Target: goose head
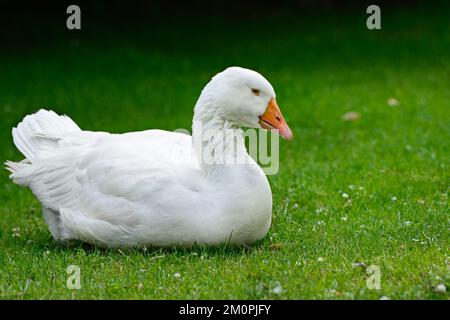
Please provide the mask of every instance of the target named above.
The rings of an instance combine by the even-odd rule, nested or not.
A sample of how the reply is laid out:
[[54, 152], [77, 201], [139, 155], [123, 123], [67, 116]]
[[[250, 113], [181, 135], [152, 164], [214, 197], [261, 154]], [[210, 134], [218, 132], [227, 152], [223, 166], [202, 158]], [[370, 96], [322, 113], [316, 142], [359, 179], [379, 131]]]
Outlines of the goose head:
[[220, 119], [229, 123], [236, 127], [262, 128], [268, 130], [278, 130], [279, 135], [287, 140], [291, 140], [293, 136], [289, 127], [284, 119], [276, 101], [276, 95], [273, 87], [262, 75], [252, 70], [239, 67], [230, 67], [214, 76], [208, 84], [203, 89], [195, 108], [195, 119], [203, 121], [213, 119]]

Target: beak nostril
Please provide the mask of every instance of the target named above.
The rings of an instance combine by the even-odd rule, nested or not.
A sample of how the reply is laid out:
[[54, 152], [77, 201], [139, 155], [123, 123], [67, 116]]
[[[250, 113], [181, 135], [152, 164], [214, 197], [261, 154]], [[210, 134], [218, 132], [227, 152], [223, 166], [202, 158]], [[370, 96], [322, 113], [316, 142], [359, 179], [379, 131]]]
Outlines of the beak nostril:
[[276, 119], [279, 121], [281, 121], [281, 118], [278, 116], [276, 116]]

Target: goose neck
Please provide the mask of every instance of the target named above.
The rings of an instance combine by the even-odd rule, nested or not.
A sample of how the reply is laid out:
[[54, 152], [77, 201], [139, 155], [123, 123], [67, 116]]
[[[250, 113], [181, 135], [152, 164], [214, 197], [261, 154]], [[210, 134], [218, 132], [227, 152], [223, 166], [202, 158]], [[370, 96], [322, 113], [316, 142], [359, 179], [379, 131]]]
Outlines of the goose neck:
[[219, 117], [213, 117], [209, 119], [204, 119], [194, 118], [192, 130], [193, 136], [193, 145], [197, 160], [198, 160], [203, 171], [208, 175], [213, 173], [217, 173], [230, 168], [230, 166], [241, 164], [247, 160], [247, 152], [245, 147], [243, 134], [241, 129], [235, 126], [230, 122]]

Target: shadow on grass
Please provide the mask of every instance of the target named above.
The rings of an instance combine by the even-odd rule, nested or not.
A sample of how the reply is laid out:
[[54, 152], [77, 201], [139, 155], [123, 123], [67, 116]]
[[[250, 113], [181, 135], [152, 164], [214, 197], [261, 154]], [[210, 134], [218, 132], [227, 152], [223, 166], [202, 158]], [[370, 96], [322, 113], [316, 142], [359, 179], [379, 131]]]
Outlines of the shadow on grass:
[[213, 256], [219, 256], [228, 257], [246, 255], [264, 247], [264, 239], [259, 241], [252, 246], [244, 245], [241, 246], [226, 244], [215, 246], [200, 245], [196, 244], [188, 247], [179, 246], [163, 247], [138, 245], [137, 247], [129, 248], [106, 248], [84, 242], [77, 240], [71, 240], [63, 243], [55, 241], [51, 236], [42, 234], [37, 241], [25, 238], [15, 239], [14, 243], [22, 248], [29, 247], [31, 251], [43, 253], [47, 251], [51, 251], [57, 254], [72, 254], [82, 251], [87, 255], [100, 256], [123, 255], [128, 256], [141, 255], [153, 259], [168, 255], [182, 256], [186, 255]]

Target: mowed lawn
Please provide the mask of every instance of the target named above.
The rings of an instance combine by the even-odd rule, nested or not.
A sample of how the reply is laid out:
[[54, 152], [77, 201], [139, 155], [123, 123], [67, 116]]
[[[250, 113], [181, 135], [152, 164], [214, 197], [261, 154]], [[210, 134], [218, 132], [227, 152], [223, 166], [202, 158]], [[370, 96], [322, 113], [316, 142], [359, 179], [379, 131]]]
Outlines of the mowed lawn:
[[[179, 20], [146, 23], [124, 30], [117, 27], [96, 32], [96, 24], [87, 25], [81, 32], [61, 31], [49, 36], [37, 33], [26, 42], [8, 43], [0, 52], [0, 160], [19, 160], [23, 158], [13, 146], [10, 131], [25, 115], [44, 107], [69, 115], [82, 129], [121, 132], [158, 128], [169, 130], [190, 127], [193, 107], [202, 88], [212, 75], [231, 65], [247, 66], [264, 74], [276, 88], [278, 103], [295, 136], [292, 142], [280, 142], [280, 173], [269, 177], [274, 199], [272, 228], [266, 238], [250, 248], [219, 248], [108, 250], [81, 244], [65, 247], [54, 243], [42, 218], [40, 205], [30, 191], [12, 184], [5, 169], [0, 174], [0, 297], [6, 299], [129, 299], [381, 299], [448, 299], [450, 286], [449, 260], [450, 116], [450, 30], [447, 9], [383, 12], [381, 31], [366, 30], [364, 12], [281, 17]], [[81, 290], [68, 290], [66, 268], [70, 265], [80, 266]], [[368, 289], [366, 266], [380, 267], [381, 289]], [[349, 121], [343, 120], [350, 111], [358, 113]]]

